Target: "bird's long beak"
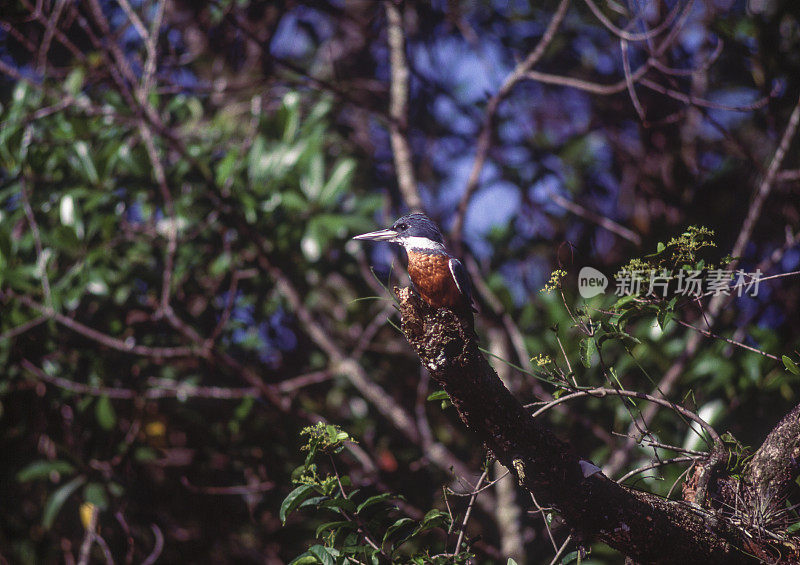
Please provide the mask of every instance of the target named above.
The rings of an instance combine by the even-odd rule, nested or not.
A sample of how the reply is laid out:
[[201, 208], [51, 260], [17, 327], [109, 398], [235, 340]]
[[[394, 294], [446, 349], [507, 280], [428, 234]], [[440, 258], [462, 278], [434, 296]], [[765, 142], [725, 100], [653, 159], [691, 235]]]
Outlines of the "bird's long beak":
[[398, 236], [398, 232], [394, 230], [390, 229], [384, 229], [377, 231], [366, 233], [353, 237], [353, 239], [360, 240], [383, 241], [392, 241]]

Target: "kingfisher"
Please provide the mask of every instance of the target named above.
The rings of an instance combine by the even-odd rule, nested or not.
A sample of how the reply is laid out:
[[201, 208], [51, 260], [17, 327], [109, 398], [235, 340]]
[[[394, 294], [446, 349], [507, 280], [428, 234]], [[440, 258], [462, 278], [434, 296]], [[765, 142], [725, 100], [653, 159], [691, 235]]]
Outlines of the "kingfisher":
[[467, 321], [471, 329], [474, 325], [471, 289], [469, 276], [461, 262], [448, 252], [444, 244], [442, 234], [434, 222], [424, 214], [413, 213], [397, 219], [390, 228], [358, 235], [353, 238], [359, 240], [384, 241], [400, 245], [405, 248], [408, 258], [407, 270], [414, 288], [426, 303], [435, 308], [447, 307]]

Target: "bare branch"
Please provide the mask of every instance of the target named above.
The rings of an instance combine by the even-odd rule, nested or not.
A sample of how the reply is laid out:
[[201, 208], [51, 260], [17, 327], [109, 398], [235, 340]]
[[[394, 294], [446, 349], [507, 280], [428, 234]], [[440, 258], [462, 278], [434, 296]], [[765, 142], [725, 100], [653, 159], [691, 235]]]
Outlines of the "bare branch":
[[98, 331], [60, 313], [48, 308], [24, 295], [18, 295], [10, 291], [6, 291], [10, 296], [14, 297], [27, 306], [35, 310], [41, 314], [78, 333], [109, 348], [136, 355], [155, 358], [167, 358], [197, 356], [205, 357], [206, 353], [198, 348], [181, 346], [173, 347], [153, 347], [136, 344], [132, 337], [124, 340], [118, 339]]
[[0, 341], [8, 340], [24, 333], [48, 320], [50, 318], [44, 314], [33, 319], [18, 325], [2, 334], [0, 334]]
[[676, 322], [683, 326], [694, 330], [705, 336], [724, 341], [730, 344], [774, 360], [779, 361], [779, 357], [761, 350], [755, 347], [749, 346], [739, 341], [721, 336], [707, 330], [695, 326], [682, 320], [676, 319]]
[[[641, 121], [645, 123], [647, 122], [645, 113], [634, 87], [634, 83], [631, 71], [630, 61], [628, 51], [628, 42], [625, 38], [620, 38], [620, 47], [623, 64], [624, 75], [628, 92], [634, 107]], [[588, 4], [592, 0], [586, 0]]]
[[457, 539], [454, 551], [457, 554], [460, 550], [461, 545], [464, 539], [466, 532], [466, 528], [469, 521], [476, 498], [481, 490], [481, 486], [488, 474], [488, 468], [482, 474], [476, 484], [469, 501], [467, 509], [459, 529], [459, 535]]
[[698, 424], [710, 437], [715, 444], [721, 444], [720, 437], [713, 427], [693, 412], [681, 406], [667, 400], [640, 392], [621, 389], [617, 389], [601, 387], [597, 387], [591, 389], [574, 392], [560, 397], [551, 401], [531, 414], [531, 417], [535, 418], [544, 412], [563, 402], [575, 399], [589, 396], [594, 397], [602, 397], [608, 395], [641, 399], [670, 409], [690, 420]]
[[636, 475], [648, 470], [676, 463], [691, 462], [696, 461], [697, 457], [680, 456], [665, 460], [654, 461], [648, 464], [633, 470], [620, 477], [617, 481], [621, 483]]
[[666, 19], [657, 27], [645, 33], [630, 33], [614, 25], [596, 5], [592, 0], [584, 0], [592, 12], [608, 30], [625, 42], [638, 42], [647, 41], [657, 36], [665, 31], [673, 21], [677, 15], [680, 8], [680, 3], [677, 3]]
[[777, 92], [777, 87], [768, 95], [760, 98], [749, 104], [733, 106], [717, 103], [688, 94], [683, 93], [663, 86], [649, 79], [643, 78], [638, 81], [638, 83], [650, 89], [690, 105], [712, 109], [735, 112], [750, 112], [754, 110], [762, 108], [768, 104], [770, 100]]
[[157, 562], [157, 560], [164, 548], [164, 538], [160, 529], [155, 523], [150, 526], [155, 538], [154, 546], [150, 554], [142, 561], [142, 565], [152, 565]]
[[514, 87], [540, 60], [551, 43], [567, 12], [570, 0], [561, 0], [557, 9], [543, 35], [534, 49], [506, 78], [497, 93], [492, 96], [487, 105], [481, 130], [477, 141], [475, 157], [465, 190], [459, 202], [451, 236], [457, 249], [461, 247], [464, 220], [469, 203], [479, 186], [480, 176], [489, 152], [496, 114], [501, 103], [510, 93]]
[[409, 71], [405, 53], [405, 43], [401, 10], [393, 0], [383, 0], [387, 18], [387, 35], [390, 54], [391, 83], [390, 88], [390, 121], [389, 126], [391, 142], [400, 192], [407, 206], [413, 211], [422, 211], [422, 202], [414, 173], [412, 154], [407, 137], [408, 93], [408, 83]]
[[45, 32], [39, 50], [37, 60], [37, 67], [40, 72], [45, 72], [47, 61], [47, 56], [49, 52], [52, 40], [55, 34], [57, 27], [56, 27], [62, 11], [67, 2], [64, 0], [57, 0], [47, 21]]
[[28, 360], [24, 358], [21, 362], [22, 366], [39, 380], [65, 390], [78, 394], [84, 394], [94, 396], [105, 396], [112, 399], [133, 400], [141, 398], [151, 399], [172, 398], [184, 399], [191, 398], [205, 398], [221, 400], [240, 400], [244, 398], [256, 397], [260, 396], [260, 390], [254, 387], [242, 388], [227, 388], [211, 386], [201, 386], [193, 385], [161, 379], [150, 379], [147, 383], [150, 388], [140, 391], [132, 389], [91, 385], [76, 382], [66, 378], [49, 375]]
[[734, 258], [733, 269], [738, 262], [738, 258], [744, 254], [745, 247], [749, 241], [756, 223], [760, 217], [763, 205], [770, 193], [789, 147], [795, 137], [800, 119], [800, 98], [798, 98], [777, 148], [766, 172], [748, 208], [748, 212], [732, 250], [731, 254]]
[[620, 237], [629, 241], [638, 247], [642, 242], [640, 235], [605, 216], [599, 214], [569, 200], [557, 193], [553, 192], [548, 195], [549, 200], [580, 217], [595, 223], [610, 232]]

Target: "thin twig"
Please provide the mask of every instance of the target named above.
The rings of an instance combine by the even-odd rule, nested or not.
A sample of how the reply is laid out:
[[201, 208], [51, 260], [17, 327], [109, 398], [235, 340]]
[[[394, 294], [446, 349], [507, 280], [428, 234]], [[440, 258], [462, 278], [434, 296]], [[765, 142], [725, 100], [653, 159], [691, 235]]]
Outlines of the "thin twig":
[[620, 38], [620, 49], [622, 57], [624, 75], [627, 89], [635, 110], [641, 121], [646, 124], [647, 122], [644, 109], [643, 108], [635, 90], [633, 79], [631, 72], [630, 60], [628, 50], [628, 42], [625, 38]]
[[154, 75], [156, 70], [157, 56], [157, 49], [159, 34], [163, 19], [166, 4], [166, 0], [158, 0], [155, 12], [150, 29], [149, 34], [146, 38], [146, 44], [147, 58], [145, 62], [144, 71], [141, 83], [140, 98], [142, 98], [142, 104], [149, 104], [144, 98], [148, 96], [151, 89]]
[[695, 326], [682, 320], [677, 319], [674, 321], [683, 326], [689, 328], [698, 332], [706, 337], [708, 337], [721, 340], [735, 346], [761, 355], [776, 361], [781, 360], [777, 356], [761, 350], [755, 347], [749, 346], [733, 339], [724, 337], [707, 330]]
[[712, 426], [693, 412], [683, 407], [665, 399], [656, 397], [642, 392], [602, 387], [597, 387], [591, 389], [578, 391], [568, 394], [553, 400], [532, 413], [533, 418], [561, 403], [571, 400], [588, 396], [595, 397], [603, 397], [607, 395], [614, 395], [624, 397], [641, 399], [670, 409], [692, 421], [696, 422], [711, 438], [715, 444], [721, 443], [719, 436]]
[[463, 541], [466, 533], [466, 528], [471, 515], [474, 504], [479, 492], [481, 491], [481, 485], [488, 475], [488, 468], [483, 471], [483, 472], [476, 484], [470, 499], [463, 519], [460, 528], [459, 536], [458, 536], [455, 548], [455, 554], [459, 553]]
[[569, 534], [563, 543], [554, 556], [549, 565], [555, 565], [558, 563], [561, 556], [564, 552], [568, 546], [568, 545], [572, 540], [572, 534]]
[[734, 258], [731, 269], [734, 269], [739, 257], [743, 255], [746, 246], [749, 241], [756, 222], [760, 218], [763, 205], [772, 190], [777, 173], [780, 169], [787, 151], [795, 137], [800, 119], [800, 98], [798, 98], [778, 146], [774, 154], [766, 173], [759, 186], [752, 201], [748, 207], [748, 212], [731, 253]]
[[748, 112], [765, 107], [778, 91], [777, 87], [769, 94], [758, 99], [748, 104], [737, 105], [736, 106], [718, 103], [688, 94], [683, 93], [663, 86], [647, 78], [641, 78], [638, 83], [654, 91], [668, 96], [689, 105], [712, 109], [734, 112]]
[[631, 477], [642, 472], [652, 469], [672, 464], [684, 462], [692, 462], [697, 460], [697, 457], [682, 456], [671, 458], [671, 459], [656, 461], [654, 461], [646, 465], [633, 470], [620, 477], [617, 481], [618, 483], [622, 483]]
[[133, 9], [127, 0], [117, 0], [119, 5], [123, 10], [131, 23], [144, 42], [147, 41], [149, 36], [148, 32], [142, 21]]
[[548, 195], [549, 200], [576, 215], [595, 223], [610, 232], [620, 237], [629, 241], [638, 247], [642, 242], [641, 236], [635, 232], [623, 226], [607, 217], [590, 210], [554, 192]]
[[543, 521], [544, 526], [552, 545], [554, 550], [558, 553], [558, 546], [555, 541], [546, 513], [546, 510], [551, 510], [548, 508], [543, 508], [537, 501], [533, 492], [529, 492], [533, 503], [537, 510], [537, 512], [541, 514]]
[[42, 315], [12, 328], [0, 335], [0, 342], [13, 338], [24, 333], [50, 319], [48, 316]]
[[631, 33], [619, 28], [612, 23], [594, 3], [592, 0], [584, 0], [587, 5], [593, 13], [607, 29], [624, 41], [637, 42], [647, 41], [657, 36], [665, 31], [676, 17], [681, 3], [677, 3], [665, 20], [655, 28], [644, 33]]
[[157, 560], [163, 550], [164, 544], [164, 537], [159, 527], [155, 524], [151, 524], [151, 529], [153, 532], [155, 539], [153, 550], [142, 563], [142, 565], [153, 565]]
[[55, 5], [52, 10], [50, 17], [48, 19], [45, 31], [39, 50], [37, 60], [37, 67], [40, 73], [44, 73], [47, 61], [47, 56], [49, 52], [52, 40], [55, 34], [57, 24], [63, 9], [66, 4], [66, 0], [56, 0]]
[[244, 495], [269, 491], [275, 489], [276, 483], [269, 481], [264, 481], [253, 484], [234, 486], [211, 486], [199, 487], [192, 484], [186, 476], [182, 476], [180, 481], [189, 491], [198, 493], [214, 495]]
[[310, 373], [309, 373], [281, 381], [278, 385], [278, 390], [282, 393], [289, 393], [294, 392], [304, 387], [328, 381], [333, 377], [332, 371], [315, 371]]

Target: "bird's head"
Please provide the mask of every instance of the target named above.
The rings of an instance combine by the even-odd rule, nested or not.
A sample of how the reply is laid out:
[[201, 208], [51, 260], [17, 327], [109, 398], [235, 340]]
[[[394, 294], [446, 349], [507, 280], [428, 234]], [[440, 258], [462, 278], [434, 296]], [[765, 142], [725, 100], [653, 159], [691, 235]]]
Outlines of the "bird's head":
[[362, 240], [383, 241], [399, 244], [409, 249], [425, 249], [436, 250], [443, 249], [443, 239], [441, 233], [435, 223], [425, 215], [420, 213], [414, 213], [402, 217], [395, 221], [390, 228], [367, 233], [356, 236], [352, 239]]

